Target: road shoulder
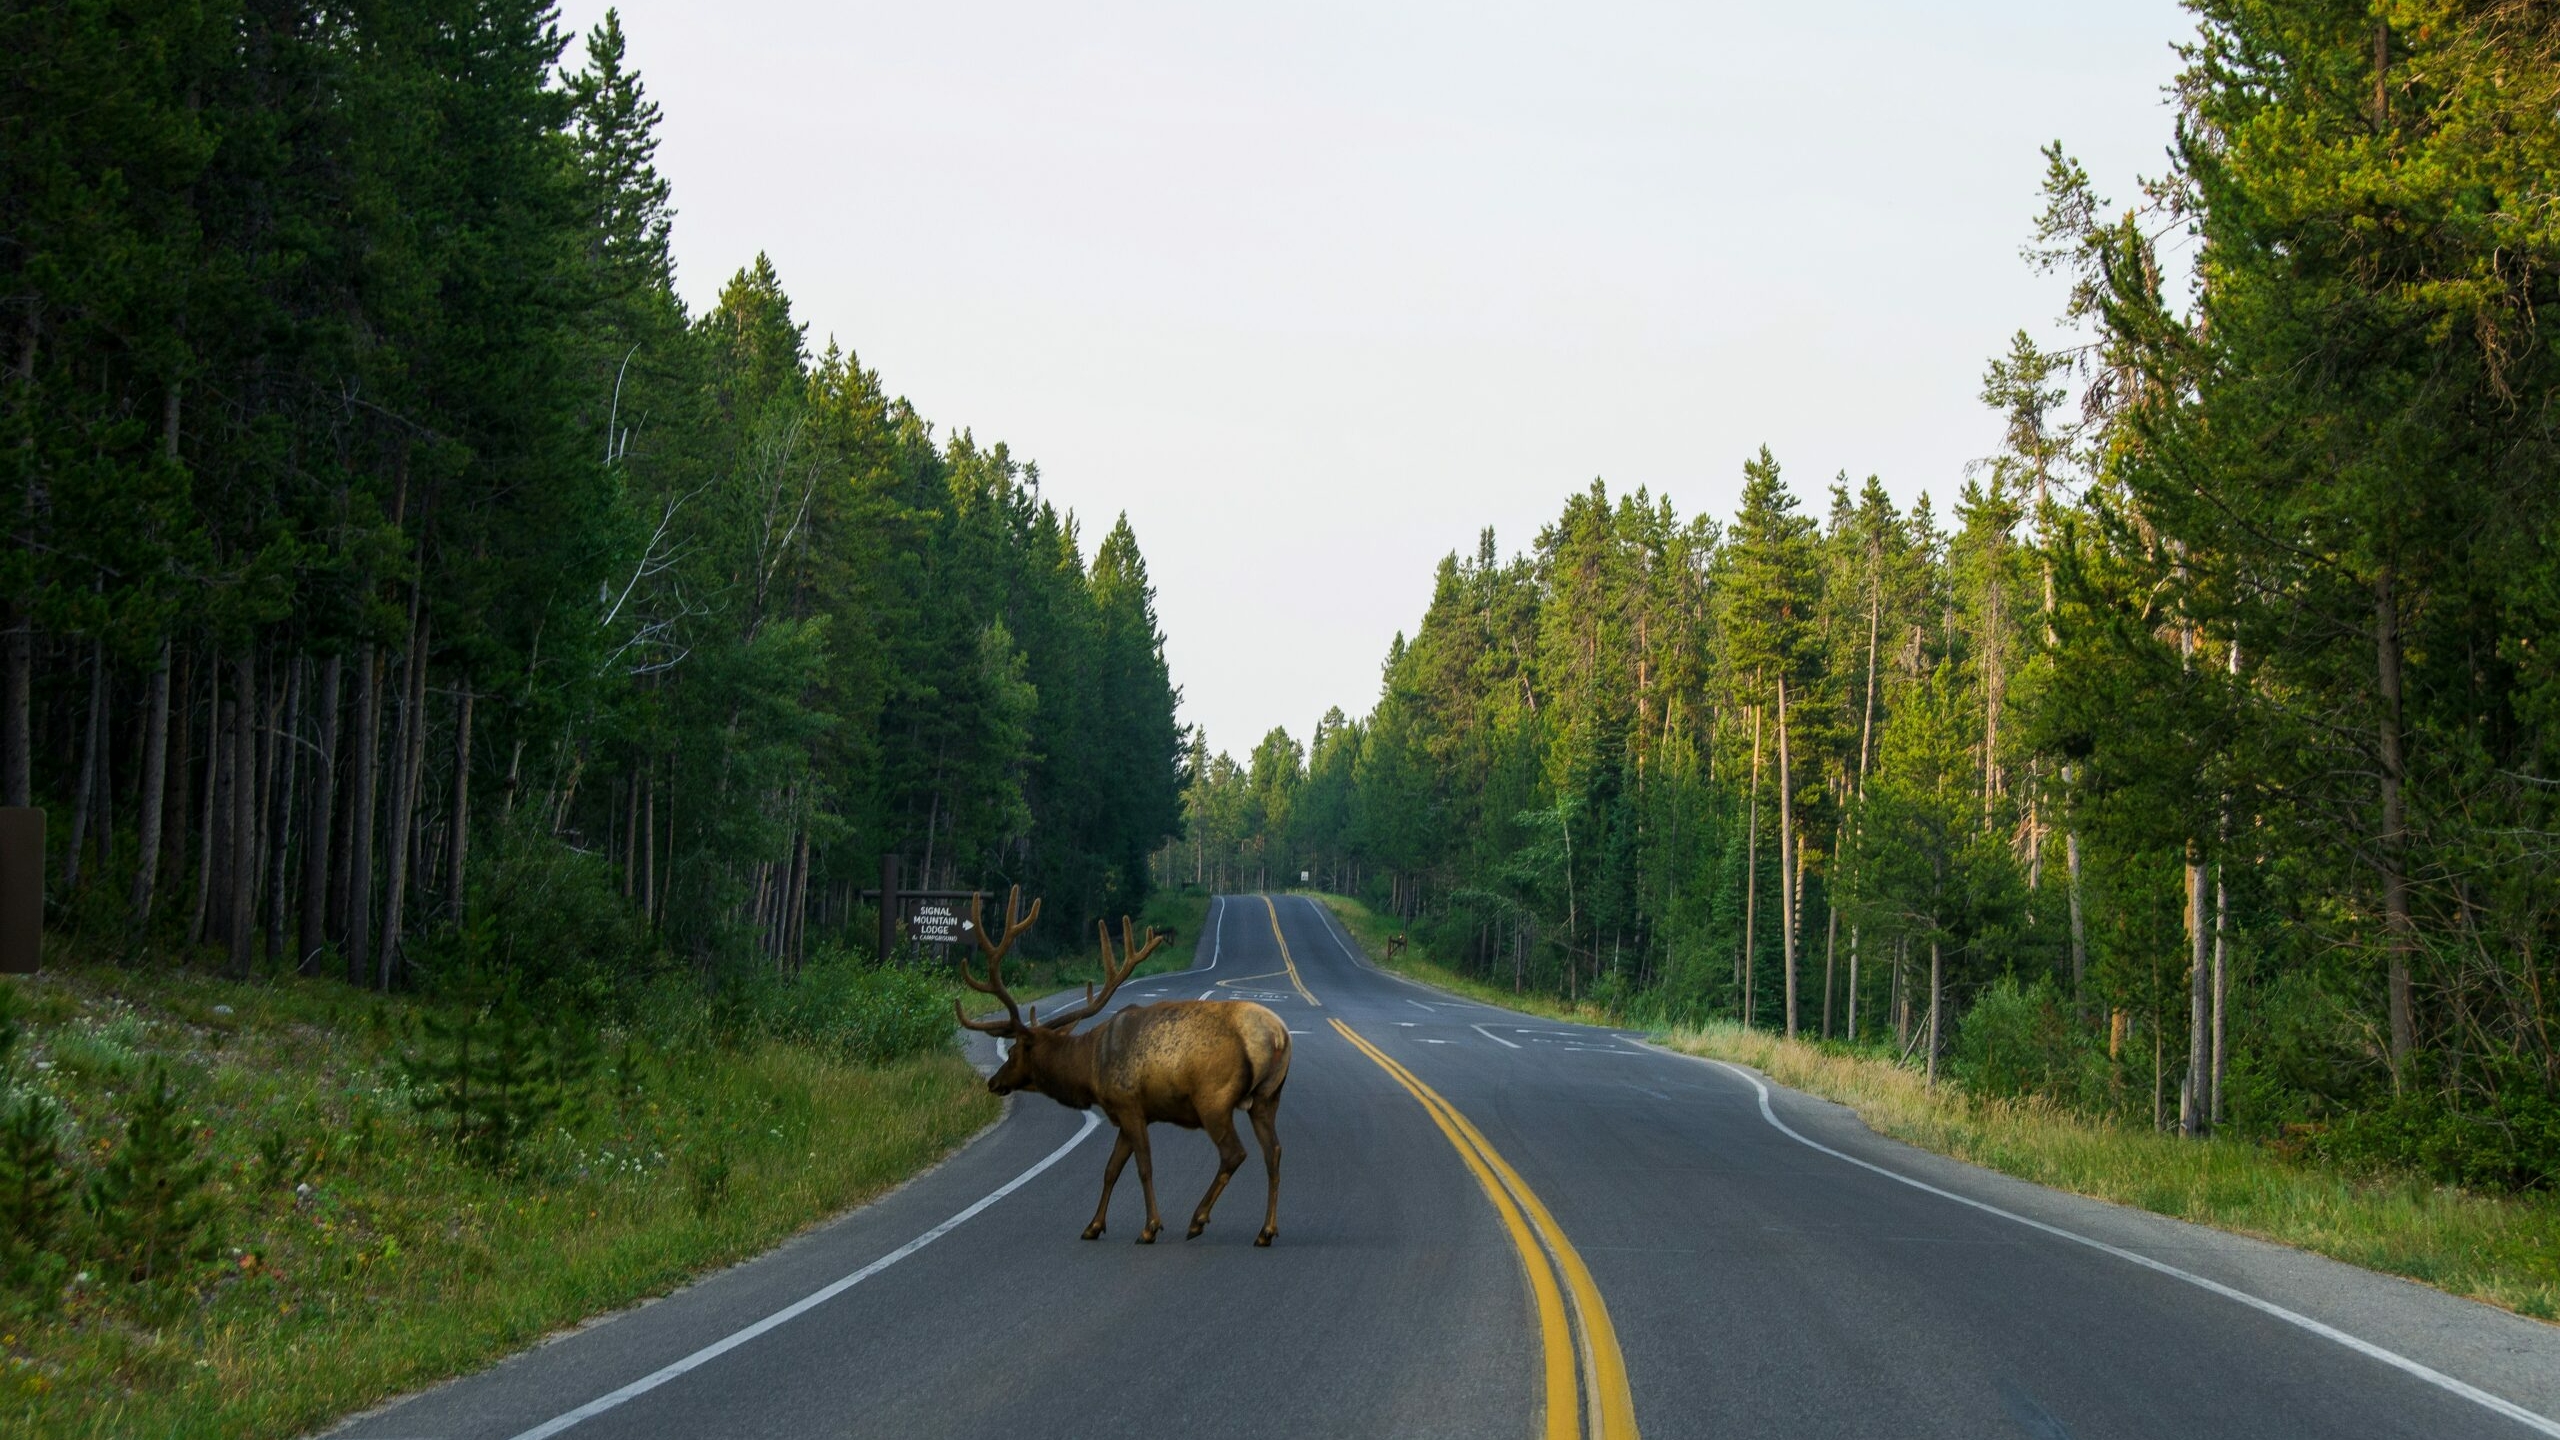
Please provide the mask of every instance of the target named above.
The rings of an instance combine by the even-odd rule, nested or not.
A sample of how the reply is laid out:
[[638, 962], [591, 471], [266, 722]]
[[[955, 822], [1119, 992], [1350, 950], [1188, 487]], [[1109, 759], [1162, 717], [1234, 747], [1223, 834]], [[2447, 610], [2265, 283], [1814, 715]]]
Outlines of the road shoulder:
[[[1757, 1070], [1645, 1042], [1648, 1049], [1716, 1072], [1745, 1100], [1751, 1099], [1744, 1073], [1767, 1085], [1775, 1115], [1807, 1139], [1912, 1180], [2151, 1259], [2270, 1302], [2496, 1394], [2545, 1416], [2560, 1415], [2560, 1327], [2293, 1247], [2048, 1187], [1924, 1150], [1876, 1133], [1849, 1107], [1783, 1086]], [[1809, 1151], [1809, 1157], [1840, 1165], [1844, 1176], [1858, 1173], [1851, 1165]]]

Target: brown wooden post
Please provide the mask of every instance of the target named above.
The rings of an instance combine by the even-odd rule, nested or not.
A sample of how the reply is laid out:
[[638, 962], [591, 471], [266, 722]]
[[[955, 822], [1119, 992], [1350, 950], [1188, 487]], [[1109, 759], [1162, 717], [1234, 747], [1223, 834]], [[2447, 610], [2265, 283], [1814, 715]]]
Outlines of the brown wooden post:
[[878, 938], [878, 954], [880, 962], [885, 965], [891, 961], [894, 955], [897, 936], [898, 892], [900, 877], [900, 858], [894, 854], [883, 854], [880, 863]]

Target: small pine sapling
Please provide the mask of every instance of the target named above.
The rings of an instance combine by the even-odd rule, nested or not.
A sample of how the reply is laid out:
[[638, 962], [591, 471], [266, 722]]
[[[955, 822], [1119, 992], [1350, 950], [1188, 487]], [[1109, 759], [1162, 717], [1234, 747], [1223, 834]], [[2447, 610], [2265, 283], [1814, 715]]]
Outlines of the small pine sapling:
[[40, 1306], [54, 1296], [66, 1260], [54, 1249], [74, 1187], [75, 1177], [63, 1154], [59, 1109], [49, 1097], [27, 1091], [14, 1091], [0, 1105], [0, 1289], [27, 1295]]
[[164, 1062], [152, 1061], [126, 1121], [123, 1139], [90, 1183], [82, 1199], [97, 1233], [103, 1259], [127, 1280], [168, 1294], [182, 1293], [218, 1249], [214, 1199], [209, 1190], [212, 1161], [198, 1156], [191, 1126], [179, 1112], [180, 1094]]
[[485, 1004], [447, 1016], [429, 1016], [425, 1023], [426, 1046], [404, 1058], [403, 1070], [419, 1094], [417, 1109], [440, 1124], [459, 1153], [477, 1164], [496, 1169], [511, 1162], [520, 1146], [550, 1122], [574, 1123], [582, 1113], [600, 1058], [594, 1033], [566, 1018], [547, 1027], [538, 1022], [528, 1006], [510, 989]]

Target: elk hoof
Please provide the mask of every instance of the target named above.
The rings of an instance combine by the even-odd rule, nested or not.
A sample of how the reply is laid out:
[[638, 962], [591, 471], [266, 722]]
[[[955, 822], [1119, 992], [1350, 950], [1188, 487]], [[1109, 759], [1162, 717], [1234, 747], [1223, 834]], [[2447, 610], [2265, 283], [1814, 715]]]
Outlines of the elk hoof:
[[1266, 1248], [1272, 1245], [1276, 1231], [1272, 1230], [1265, 1230], [1260, 1233], [1254, 1243], [1258, 1247]]
[[1088, 1225], [1082, 1233], [1081, 1238], [1088, 1241], [1095, 1240], [1103, 1234], [1105, 1229], [1104, 1224], [1098, 1221]]
[[1141, 1232], [1135, 1243], [1143, 1245], [1150, 1245], [1154, 1243], [1159, 1232], [1160, 1227], [1156, 1225], [1150, 1225]]
[[1186, 1240], [1196, 1238], [1206, 1229], [1206, 1220], [1195, 1220], [1189, 1228], [1186, 1234]]

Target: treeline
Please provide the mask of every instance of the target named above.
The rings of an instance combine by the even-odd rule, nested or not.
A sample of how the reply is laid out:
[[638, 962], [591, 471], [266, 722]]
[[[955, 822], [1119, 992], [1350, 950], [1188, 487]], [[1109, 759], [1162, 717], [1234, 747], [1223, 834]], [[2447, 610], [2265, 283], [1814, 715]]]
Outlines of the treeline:
[[[1260, 884], [1265, 874], [1362, 890], [1482, 975], [1681, 1018], [1712, 1017], [1890, 1047], [1913, 1063], [2201, 1134], [2217, 1124], [2489, 1186], [2560, 1182], [2560, 846], [2560, 484], [2554, 481], [2560, 241], [2543, 194], [2560, 165], [2560, 14], [2528, 4], [2197, 3], [2170, 172], [2131, 210], [2107, 205], [2057, 145], [2030, 260], [2070, 282], [2065, 344], [2018, 339], [1984, 377], [2005, 444], [1959, 480], [1948, 514], [1842, 480], [1809, 512], [1765, 450], [1747, 464], [1739, 513], [1723, 526], [1593, 484], [1520, 556], [1444, 560], [1421, 628], [1389, 653], [1384, 693], [1364, 720], [1327, 715], [1307, 750], [1277, 731], [1240, 767], [1196, 743], [1191, 838], [1159, 855], [1166, 873]], [[2170, 294], [2158, 256], [2172, 242], [2194, 261], [2193, 291]]]
[[674, 292], [669, 187], [653, 166], [657, 121], [610, 12], [572, 70], [544, 0], [440, 0], [397, 6], [136, 3], [14, 7], [0, 25], [0, 324], [3, 328], [0, 802], [49, 808], [54, 928], [134, 958], [218, 945], [238, 972], [284, 966], [389, 988], [430, 967], [485, 963], [599, 984], [654, 966], [793, 968], [836, 936], [857, 937], [882, 855], [902, 857], [909, 885], [1020, 881], [1071, 918], [1136, 907], [1150, 851], [1179, 826], [1180, 738], [1144, 561], [1124, 519], [1093, 550], [1006, 447], [936, 430], [835, 345], [813, 356], [773, 268], [759, 256], [698, 316]]

